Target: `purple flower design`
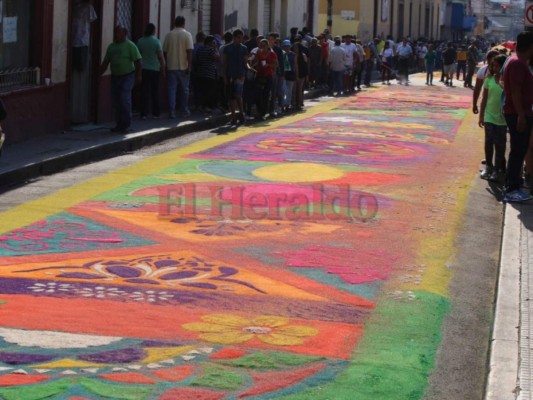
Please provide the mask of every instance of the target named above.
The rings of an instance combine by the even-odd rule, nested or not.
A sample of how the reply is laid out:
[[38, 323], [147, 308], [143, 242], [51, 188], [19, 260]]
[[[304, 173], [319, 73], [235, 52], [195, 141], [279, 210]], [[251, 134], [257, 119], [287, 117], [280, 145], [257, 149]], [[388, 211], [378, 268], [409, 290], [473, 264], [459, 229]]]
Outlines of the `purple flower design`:
[[90, 362], [107, 364], [126, 363], [137, 362], [141, 360], [146, 357], [146, 353], [142, 349], [136, 348], [126, 348], [124, 349], [107, 351], [98, 353], [82, 355], [78, 356], [78, 359]]
[[251, 284], [234, 278], [240, 270], [232, 267], [215, 265], [198, 256], [176, 258], [170, 255], [156, 255], [151, 256], [131, 259], [105, 260], [97, 260], [78, 266], [59, 266], [20, 271], [25, 273], [43, 270], [59, 270], [57, 277], [75, 279], [112, 281], [121, 280], [126, 283], [145, 284], [168, 287], [177, 285], [201, 289], [218, 290], [220, 282], [242, 285], [260, 293], [267, 293]]
[[55, 355], [35, 354], [16, 353], [8, 352], [0, 352], [0, 362], [11, 365], [17, 365], [30, 364], [44, 362], [49, 361], [57, 357]]

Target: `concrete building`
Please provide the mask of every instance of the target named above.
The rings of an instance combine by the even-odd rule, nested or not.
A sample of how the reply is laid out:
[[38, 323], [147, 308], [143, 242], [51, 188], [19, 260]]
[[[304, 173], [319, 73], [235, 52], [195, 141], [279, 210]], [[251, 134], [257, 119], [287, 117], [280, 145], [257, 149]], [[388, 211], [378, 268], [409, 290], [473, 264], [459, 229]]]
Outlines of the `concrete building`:
[[[318, 0], [85, 0], [93, 6], [96, 17], [93, 21], [85, 21], [89, 30], [87, 47], [82, 68], [78, 66], [78, 52], [73, 50], [73, 25], [78, 22], [74, 13], [76, 0], [4, 0], [0, 12], [0, 23], [3, 34], [0, 46], [0, 95], [8, 107], [8, 119], [2, 124], [9, 143], [47, 133], [60, 131], [74, 125], [99, 123], [111, 120], [109, 71], [103, 76], [99, 76], [99, 67], [107, 46], [112, 40], [114, 26], [118, 24], [125, 26], [130, 33], [130, 38], [135, 41], [141, 37], [146, 23], [151, 22], [156, 25], [161, 39], [171, 30], [176, 16], [183, 15], [186, 19], [186, 28], [194, 35], [201, 30], [207, 33], [220, 33], [238, 28], [248, 31], [252, 28], [258, 28], [260, 32], [278, 31], [284, 36], [288, 35], [290, 28], [308, 26], [313, 31], [317, 29]], [[162, 90], [161, 94], [164, 101], [166, 91]]]
[[391, 35], [396, 39], [406, 36], [413, 38], [444, 39], [461, 36], [464, 32], [472, 29], [472, 15], [467, 8], [467, 0], [456, 1], [444, 0], [319, 0], [318, 27], [320, 31], [328, 27], [334, 35], [354, 34], [366, 41], [377, 35], [384, 36]]

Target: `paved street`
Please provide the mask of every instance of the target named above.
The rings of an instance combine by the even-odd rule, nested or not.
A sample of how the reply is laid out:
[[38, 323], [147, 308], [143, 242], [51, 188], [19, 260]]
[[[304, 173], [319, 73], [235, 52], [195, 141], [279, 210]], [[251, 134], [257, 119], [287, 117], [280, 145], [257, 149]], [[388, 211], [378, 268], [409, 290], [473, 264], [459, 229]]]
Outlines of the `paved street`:
[[357, 94], [314, 103], [306, 112], [234, 130], [219, 129], [197, 133], [131, 154], [74, 169], [0, 195], [0, 378], [0, 398], [5, 399], [266, 399], [483, 399], [503, 215], [498, 190], [477, 179], [483, 134], [470, 110], [472, 91], [461, 87], [427, 86], [416, 76], [411, 86], [380, 85]]

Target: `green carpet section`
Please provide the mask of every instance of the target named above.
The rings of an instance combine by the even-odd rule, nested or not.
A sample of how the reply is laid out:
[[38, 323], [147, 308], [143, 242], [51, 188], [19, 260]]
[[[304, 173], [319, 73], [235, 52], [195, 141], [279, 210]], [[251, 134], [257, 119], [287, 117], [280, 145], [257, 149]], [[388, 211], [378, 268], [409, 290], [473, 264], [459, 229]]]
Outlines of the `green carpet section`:
[[427, 385], [428, 375], [434, 365], [434, 358], [441, 339], [441, 328], [443, 319], [450, 305], [446, 298], [428, 292], [415, 292], [417, 300], [400, 302], [392, 299], [382, 299], [379, 303], [374, 315], [365, 326], [365, 333], [353, 355], [352, 363], [333, 383], [321, 386], [317, 386], [300, 393], [283, 397], [284, 400], [393, 400], [414, 400], [422, 398]]
[[78, 383], [82, 386], [89, 392], [105, 398], [121, 400], [141, 400], [148, 399], [154, 388], [140, 385], [130, 385], [126, 386], [124, 385], [103, 383], [103, 382], [93, 379], [81, 379]]
[[72, 380], [68, 379], [63, 379], [50, 383], [29, 385], [6, 388], [0, 388], [0, 398], [4, 400], [39, 400], [51, 398], [61, 394], [69, 388], [72, 384]]
[[254, 369], [280, 369], [284, 366], [298, 366], [322, 360], [325, 358], [283, 353], [257, 353], [255, 354], [247, 355], [234, 360], [221, 361], [221, 363], [235, 367]]
[[239, 388], [243, 383], [243, 377], [239, 374], [226, 368], [217, 365], [209, 364], [204, 364], [204, 374], [194, 381], [192, 385], [195, 386], [200, 386], [219, 389], [232, 390]]

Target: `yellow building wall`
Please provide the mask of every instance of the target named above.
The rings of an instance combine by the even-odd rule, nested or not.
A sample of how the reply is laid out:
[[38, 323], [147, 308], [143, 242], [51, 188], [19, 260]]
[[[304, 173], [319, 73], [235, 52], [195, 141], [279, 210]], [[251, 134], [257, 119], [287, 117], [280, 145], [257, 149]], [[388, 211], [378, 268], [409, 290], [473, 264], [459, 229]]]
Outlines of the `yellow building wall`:
[[[374, 0], [333, 0], [332, 19], [332, 35], [355, 34], [364, 41], [372, 39], [374, 28]], [[411, 28], [409, 31], [410, 0], [405, 0], [403, 18], [404, 24], [403, 33], [414, 39], [425, 36], [426, 32], [426, 5], [429, 5], [428, 20], [432, 17], [431, 10], [433, 6], [433, 19], [429, 24], [429, 38], [438, 39], [440, 30], [439, 21], [438, 5], [442, 0], [412, 0]], [[391, 0], [388, 0], [388, 9], [386, 21], [382, 21], [382, 0], [378, 0], [377, 34], [381, 36], [391, 35], [397, 40], [399, 18], [399, 0], [394, 0], [394, 9], [392, 13], [393, 23], [393, 28], [391, 32]], [[319, 0], [318, 7], [318, 32], [322, 32], [327, 26], [327, 0]], [[340, 18], [343, 10], [355, 12], [355, 19], [350, 21]]]

